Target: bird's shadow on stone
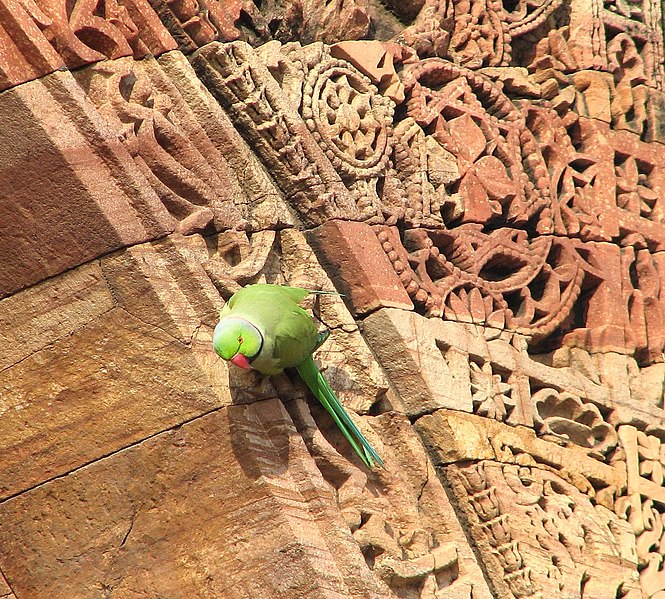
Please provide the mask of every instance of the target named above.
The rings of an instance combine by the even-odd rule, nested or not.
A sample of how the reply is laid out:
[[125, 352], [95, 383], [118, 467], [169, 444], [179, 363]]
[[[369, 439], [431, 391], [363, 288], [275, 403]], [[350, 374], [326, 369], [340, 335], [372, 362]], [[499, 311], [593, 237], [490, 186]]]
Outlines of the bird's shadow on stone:
[[[232, 451], [246, 475], [255, 480], [262, 476], [278, 476], [288, 470], [293, 460], [310, 459], [328, 461], [325, 455], [327, 451], [316, 443], [312, 444], [313, 426], [319, 431], [331, 449], [343, 460], [362, 468], [361, 464], [343, 435], [330, 416], [310, 392], [295, 370], [289, 369], [283, 374], [270, 377], [232, 367], [229, 371], [229, 386], [232, 402], [228, 409], [230, 425]], [[297, 409], [296, 402], [301, 406]], [[307, 414], [302, 413], [303, 407]]]

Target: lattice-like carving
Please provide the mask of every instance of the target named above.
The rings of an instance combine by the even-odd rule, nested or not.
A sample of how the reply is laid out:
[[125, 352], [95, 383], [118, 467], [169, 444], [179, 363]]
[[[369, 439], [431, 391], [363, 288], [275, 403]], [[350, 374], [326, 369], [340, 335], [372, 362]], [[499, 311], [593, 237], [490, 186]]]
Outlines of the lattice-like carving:
[[[625, 543], [630, 535], [618, 518], [607, 509], [593, 506], [585, 495], [557, 475], [535, 466], [528, 455], [522, 455], [523, 465], [505, 465], [484, 461], [468, 467], [451, 466], [446, 469], [446, 475], [452, 483], [456, 496], [482, 543], [481, 550], [485, 557], [489, 574], [502, 596], [523, 597], [544, 597], [557, 596], [586, 597], [629, 596], [636, 599], [639, 595], [635, 582], [635, 570]], [[606, 566], [612, 563], [611, 574]]]
[[628, 520], [636, 537], [637, 560], [640, 568], [640, 583], [644, 597], [656, 599], [665, 595], [665, 569], [664, 565], [665, 547], [665, 492], [663, 488], [663, 468], [665, 451], [659, 438], [641, 431], [632, 426], [623, 426], [618, 429], [621, 444], [625, 452], [628, 481], [627, 496], [618, 499], [616, 509], [617, 513]]
[[565, 322], [580, 293], [586, 272], [597, 272], [584, 262], [569, 240], [549, 236], [538, 238], [530, 243], [525, 233], [514, 229], [502, 229], [486, 234], [471, 226], [449, 230], [409, 230], [400, 235], [398, 228], [377, 227], [378, 237], [411, 297], [431, 315], [442, 315], [447, 319], [480, 323], [517, 330], [542, 340]]

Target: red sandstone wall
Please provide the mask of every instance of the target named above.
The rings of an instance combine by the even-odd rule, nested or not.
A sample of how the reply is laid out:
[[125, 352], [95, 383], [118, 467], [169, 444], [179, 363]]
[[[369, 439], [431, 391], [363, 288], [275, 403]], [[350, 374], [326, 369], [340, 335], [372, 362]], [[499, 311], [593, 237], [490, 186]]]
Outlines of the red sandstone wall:
[[[653, 0], [435, 1], [229, 2], [0, 0], [0, 509], [0, 598], [386, 597], [659, 599], [665, 595], [663, 458], [665, 373], [665, 120], [662, 6]], [[224, 300], [245, 284], [262, 281], [340, 290], [311, 306], [333, 333], [315, 357], [364, 432], [386, 461], [386, 470], [365, 471], [304, 387], [286, 376], [267, 379], [226, 367], [211, 350], [211, 333]]]

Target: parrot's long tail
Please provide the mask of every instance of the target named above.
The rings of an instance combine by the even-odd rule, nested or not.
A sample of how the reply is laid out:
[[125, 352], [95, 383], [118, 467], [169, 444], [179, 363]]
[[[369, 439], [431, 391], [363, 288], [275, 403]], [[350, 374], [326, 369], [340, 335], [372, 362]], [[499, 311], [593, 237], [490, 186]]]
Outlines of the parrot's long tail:
[[362, 461], [368, 468], [372, 468], [375, 463], [383, 467], [384, 465], [382, 460], [351, 419], [329, 385], [327, 381], [316, 365], [312, 357], [308, 356], [297, 368], [298, 372], [309, 388], [324, 406]]

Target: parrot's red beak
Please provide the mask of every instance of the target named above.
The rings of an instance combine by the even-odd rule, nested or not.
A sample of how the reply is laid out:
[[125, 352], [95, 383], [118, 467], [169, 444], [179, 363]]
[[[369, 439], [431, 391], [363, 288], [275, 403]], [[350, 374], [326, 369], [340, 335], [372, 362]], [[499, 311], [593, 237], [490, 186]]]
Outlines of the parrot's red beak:
[[243, 369], [251, 369], [250, 363], [246, 356], [238, 353], [229, 360], [235, 365]]

